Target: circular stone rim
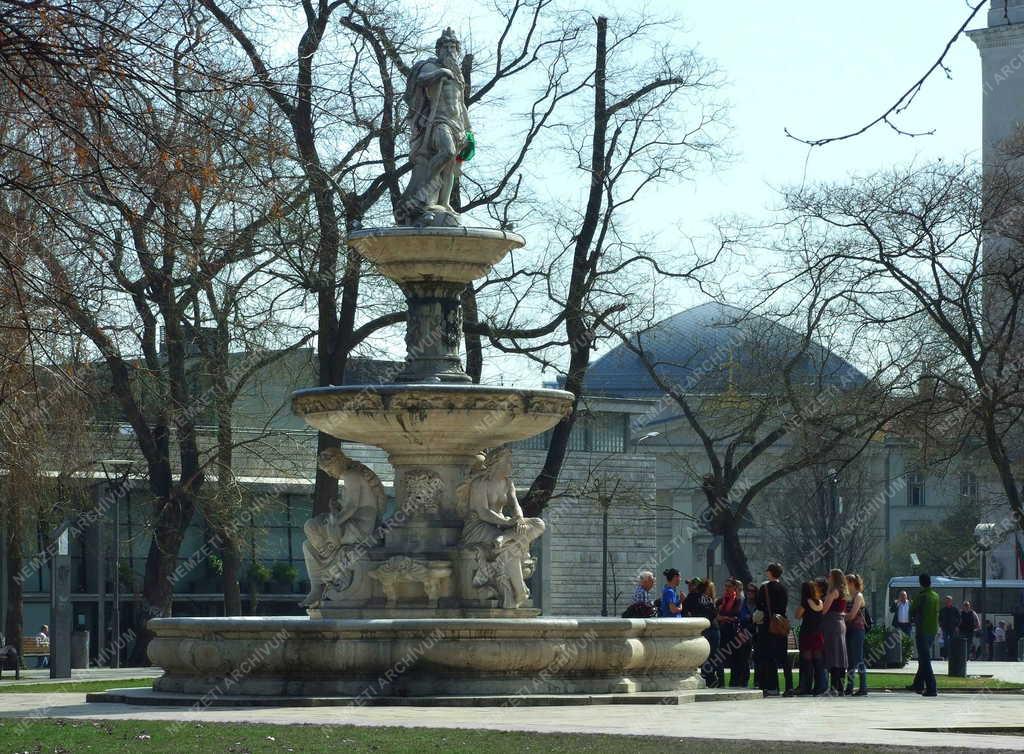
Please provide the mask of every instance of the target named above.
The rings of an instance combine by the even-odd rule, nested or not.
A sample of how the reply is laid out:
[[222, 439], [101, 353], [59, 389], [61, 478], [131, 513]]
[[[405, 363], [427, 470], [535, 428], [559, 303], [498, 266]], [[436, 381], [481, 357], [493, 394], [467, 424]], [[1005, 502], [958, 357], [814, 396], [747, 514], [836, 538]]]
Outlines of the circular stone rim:
[[568, 400], [572, 401], [574, 397], [571, 392], [552, 388], [519, 388], [499, 386], [423, 383], [397, 383], [378, 385], [369, 384], [359, 385], [337, 385], [303, 388], [292, 392], [293, 406], [297, 408], [296, 402], [305, 397], [367, 393], [374, 393], [382, 395], [391, 395], [427, 391], [443, 395], [489, 395], [515, 397], [531, 397]]
[[284, 629], [300, 634], [341, 634], [356, 633], [365, 638], [376, 637], [402, 638], [409, 631], [418, 635], [427, 630], [458, 633], [463, 639], [475, 632], [486, 632], [485, 638], [511, 637], [523, 635], [546, 639], [551, 631], [561, 637], [581, 635], [594, 630], [600, 636], [631, 638], [664, 635], [679, 637], [700, 637], [709, 624], [705, 618], [678, 618], [674, 619], [603, 617], [581, 616], [514, 618], [374, 618], [314, 619], [303, 616], [189, 616], [150, 619], [147, 625], [157, 637], [164, 638], [184, 632], [191, 634], [198, 631], [219, 634], [258, 632], [277, 632]]
[[384, 236], [426, 236], [479, 238], [493, 240], [507, 240], [522, 246], [526, 244], [525, 238], [517, 233], [493, 228], [465, 226], [445, 227], [392, 226], [390, 227], [366, 228], [350, 232], [347, 237], [348, 242]]

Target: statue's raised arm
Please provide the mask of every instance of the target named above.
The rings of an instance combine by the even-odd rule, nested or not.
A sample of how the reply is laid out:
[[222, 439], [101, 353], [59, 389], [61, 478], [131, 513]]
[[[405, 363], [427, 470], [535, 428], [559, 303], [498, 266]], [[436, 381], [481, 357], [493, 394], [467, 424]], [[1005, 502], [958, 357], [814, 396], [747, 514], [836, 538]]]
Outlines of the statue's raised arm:
[[461, 218], [450, 205], [455, 178], [458, 174], [461, 157], [468, 157], [472, 138], [465, 100], [465, 83], [461, 70], [461, 46], [452, 29], [448, 27], [437, 41], [435, 48], [437, 56], [415, 63], [408, 77], [405, 101], [409, 108], [409, 141], [410, 157], [413, 167], [409, 183], [396, 208], [396, 224], [422, 226], [458, 226]]

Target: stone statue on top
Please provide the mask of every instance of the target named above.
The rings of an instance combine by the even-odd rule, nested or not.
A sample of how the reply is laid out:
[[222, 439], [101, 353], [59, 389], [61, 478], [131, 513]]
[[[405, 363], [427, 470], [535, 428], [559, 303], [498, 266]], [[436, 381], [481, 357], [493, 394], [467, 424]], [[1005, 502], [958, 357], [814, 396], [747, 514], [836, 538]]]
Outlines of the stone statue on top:
[[460, 225], [460, 217], [450, 205], [455, 178], [459, 174], [461, 162], [472, 158], [473, 142], [465, 99], [465, 83], [461, 70], [461, 46], [452, 28], [447, 28], [436, 42], [436, 56], [416, 63], [411, 69], [404, 98], [409, 108], [411, 177], [394, 213], [397, 225], [454, 227]]

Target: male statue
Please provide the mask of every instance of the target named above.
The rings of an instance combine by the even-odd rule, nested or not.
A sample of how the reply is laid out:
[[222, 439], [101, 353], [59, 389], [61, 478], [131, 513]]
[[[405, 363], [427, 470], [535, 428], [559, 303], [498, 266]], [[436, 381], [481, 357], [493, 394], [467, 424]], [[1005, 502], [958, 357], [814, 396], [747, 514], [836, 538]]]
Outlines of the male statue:
[[317, 456], [320, 468], [343, 482], [344, 505], [333, 506], [330, 512], [320, 514], [306, 521], [304, 528], [306, 539], [303, 550], [311, 585], [310, 593], [301, 604], [306, 607], [320, 607], [326, 588], [336, 584], [341, 590], [348, 587], [339, 583], [347, 576], [351, 579], [350, 555], [373, 545], [378, 517], [382, 514], [386, 504], [386, 493], [378, 476], [365, 465], [349, 458], [338, 448], [329, 448]]
[[465, 84], [460, 66], [461, 46], [452, 29], [448, 27], [436, 42], [436, 56], [416, 63], [409, 74], [405, 99], [409, 108], [410, 132], [410, 157], [413, 167], [409, 183], [396, 207], [395, 218], [398, 225], [433, 226], [456, 226], [460, 224], [459, 217], [450, 204], [454, 182], [459, 170], [458, 158], [468, 144], [470, 126], [464, 95]]

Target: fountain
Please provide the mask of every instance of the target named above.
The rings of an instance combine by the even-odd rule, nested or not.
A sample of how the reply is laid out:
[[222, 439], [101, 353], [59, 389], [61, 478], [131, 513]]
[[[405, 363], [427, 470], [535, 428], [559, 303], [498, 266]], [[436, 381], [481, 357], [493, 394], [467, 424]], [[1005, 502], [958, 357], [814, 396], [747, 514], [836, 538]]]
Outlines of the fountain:
[[[334, 449], [320, 454], [320, 467], [343, 481], [343, 505], [307, 521], [305, 551], [312, 587], [305, 603], [309, 618], [159, 618], [151, 621], [150, 659], [165, 670], [152, 691], [166, 701], [205, 699], [211, 703], [345, 703], [378, 702], [453, 703], [473, 697], [501, 698], [684, 691], [701, 685], [695, 672], [708, 653], [703, 619], [542, 618], [531, 605], [528, 581], [535, 565], [530, 546], [545, 531], [542, 519], [525, 517], [514, 494], [512, 453], [504, 445], [545, 432], [572, 411], [572, 394], [561, 390], [493, 387], [471, 384], [460, 363], [462, 320], [460, 293], [525, 240], [512, 232], [463, 226], [448, 202], [457, 153], [464, 153], [468, 123], [455, 68], [441, 67], [458, 49], [449, 29], [437, 43], [440, 57], [414, 66], [409, 83], [414, 171], [396, 214], [399, 226], [356, 231], [347, 243], [402, 289], [408, 305], [406, 365], [394, 384], [310, 388], [294, 393], [292, 406], [311, 426], [332, 436], [384, 448], [395, 471], [394, 504], [390, 507], [376, 473]], [[146, 695], [109, 692], [94, 699], [136, 701]]]

